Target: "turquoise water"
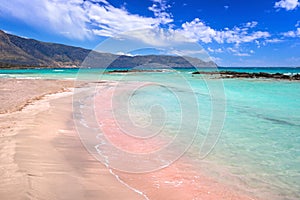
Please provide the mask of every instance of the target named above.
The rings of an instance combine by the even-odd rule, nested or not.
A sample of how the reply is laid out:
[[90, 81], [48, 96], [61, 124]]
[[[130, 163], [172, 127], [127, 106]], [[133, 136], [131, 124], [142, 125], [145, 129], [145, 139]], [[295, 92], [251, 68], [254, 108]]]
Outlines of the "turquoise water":
[[[85, 77], [91, 79], [97, 78], [97, 75], [101, 74], [105, 70], [101, 69], [80, 69], [72, 68], [70, 69], [22, 69], [18, 70], [0, 69], [0, 78], [43, 78], [60, 79], [58, 78], [72, 79], [76, 78], [78, 72], [87, 76]], [[221, 71], [229, 71], [248, 72], [252, 72], [250, 73], [256, 72], [279, 73], [295, 74], [300, 73], [300, 68], [289, 68], [285, 67], [277, 68], [265, 68], [261, 67], [255, 68], [230, 68], [222, 67], [218, 69]], [[177, 69], [175, 70], [184, 73], [195, 71], [194, 69]], [[216, 69], [208, 68], [202, 68], [201, 71], [213, 71]], [[129, 68], [122, 68], [123, 70]], [[113, 68], [109, 70], [114, 70]], [[108, 77], [110, 76], [105, 76]], [[112, 76], [115, 77], [117, 76]]]
[[300, 88], [300, 82], [262, 81], [227, 80], [224, 82], [226, 94], [227, 110], [225, 123], [221, 138], [211, 158], [227, 166], [229, 171], [242, 182], [246, 186], [259, 194], [265, 194], [265, 197], [274, 195], [272, 199], [299, 199], [300, 183]]
[[[189, 69], [185, 69], [155, 73], [109, 74], [102, 75], [103, 69], [85, 69], [80, 71], [80, 76], [84, 79], [96, 79], [130, 81], [149, 82], [157, 83], [164, 87], [144, 87], [131, 99], [132, 113], [133, 119], [139, 124], [144, 126], [151, 122], [149, 111], [153, 103], [157, 104], [165, 108], [167, 118], [177, 120], [167, 120], [167, 126], [168, 134], [175, 134], [179, 128], [178, 124], [182, 123], [187, 131], [194, 120], [179, 121], [185, 107], [185, 113], [192, 112], [195, 108], [199, 111], [198, 116], [199, 130], [197, 130], [197, 137], [191, 148], [190, 156], [200, 168], [203, 167], [208, 173], [226, 183], [230, 184], [240, 190], [257, 197], [273, 199], [300, 199], [300, 82], [262, 79], [257, 80], [251, 79], [227, 79], [222, 81], [211, 79], [203, 79], [199, 76], [192, 76]], [[19, 78], [57, 78], [76, 79], [78, 69], [48, 69], [38, 70], [0, 70], [0, 78], [10, 77]], [[205, 138], [213, 120], [218, 121], [223, 124], [222, 131], [219, 138], [215, 137], [217, 143], [209, 155], [200, 159], [198, 152]], [[300, 73], [300, 68], [237, 68], [233, 71], [283, 73]], [[225, 119], [214, 117], [214, 113], [222, 112], [222, 107], [217, 105], [225, 103]], [[215, 97], [217, 106], [212, 104], [212, 93], [224, 94], [225, 99], [221, 99], [223, 95]], [[190, 134], [186, 133], [188, 136], [182, 140], [190, 140]], [[197, 105], [191, 100], [195, 97], [197, 101]], [[220, 70], [233, 70], [227, 68], [223, 68]]]

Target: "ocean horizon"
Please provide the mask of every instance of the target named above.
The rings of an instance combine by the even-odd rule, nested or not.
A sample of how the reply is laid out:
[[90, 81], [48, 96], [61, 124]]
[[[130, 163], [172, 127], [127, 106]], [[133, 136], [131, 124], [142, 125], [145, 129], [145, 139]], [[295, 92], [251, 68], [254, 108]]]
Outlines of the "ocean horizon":
[[91, 77], [92, 78], [98, 78], [94, 76], [96, 72], [102, 76], [104, 71], [123, 70], [136, 70], [134, 69], [143, 70], [156, 70], [163, 69], [168, 71], [169, 70], [174, 70], [182, 73], [186, 72], [188, 73], [198, 71], [229, 71], [240, 72], [253, 73], [257, 73], [261, 72], [274, 74], [276, 73], [280, 73], [289, 75], [298, 74], [300, 73], [300, 67], [219, 67], [215, 68], [211, 67], [203, 67], [199, 68], [189, 67], [180, 67], [150, 68], [144, 67], [140, 68], [135, 67], [129, 68], [130, 67], [108, 68], [59, 68], [56, 67], [52, 68], [38, 68], [16, 69], [0, 69], [0, 78], [23, 78], [21, 77], [28, 78], [68, 78], [68, 79], [72, 78], [76, 78], [78, 72], [87, 74], [87, 78]]

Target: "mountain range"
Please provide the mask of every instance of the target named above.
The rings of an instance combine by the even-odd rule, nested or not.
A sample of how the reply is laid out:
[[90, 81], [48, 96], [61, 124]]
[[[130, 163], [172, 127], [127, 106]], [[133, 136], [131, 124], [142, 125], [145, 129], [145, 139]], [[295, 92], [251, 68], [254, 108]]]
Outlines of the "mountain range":
[[[214, 67], [217, 65], [213, 61], [207, 62], [203, 61], [197, 58], [165, 55], [139, 55], [135, 56], [117, 55], [109, 53], [103, 53], [83, 48], [54, 43], [43, 42], [33, 39], [29, 39], [6, 33], [0, 30], [0, 68], [41, 68], [45, 67], [52, 68], [66, 68], [83, 66], [84, 67], [113, 67], [117, 68], [124, 67], [151, 66], [156, 67], [160, 66], [177, 67]], [[86, 59], [88, 55], [88, 59]]]

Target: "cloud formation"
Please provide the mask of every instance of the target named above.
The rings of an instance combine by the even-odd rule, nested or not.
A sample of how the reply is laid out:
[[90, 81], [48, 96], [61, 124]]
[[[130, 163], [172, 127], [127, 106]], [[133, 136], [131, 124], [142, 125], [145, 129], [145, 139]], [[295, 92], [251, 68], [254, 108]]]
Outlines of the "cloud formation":
[[2, 1], [0, 5], [0, 14], [13, 17], [23, 21], [29, 25], [54, 31], [66, 36], [70, 38], [75, 38], [80, 39], [87, 38], [91, 36], [91, 31], [86, 25], [89, 21], [88, 17], [85, 14], [85, 10], [81, 5], [83, 1], [74, 0], [70, 1], [48, 0], [31, 0], [29, 4], [27, 1], [19, 0], [10, 0], [8, 1]]
[[296, 9], [300, 4], [298, 1], [299, 0], [281, 0], [277, 2], [275, 2], [274, 8], [282, 8], [287, 10], [287, 11]]
[[221, 44], [226, 43], [233, 43], [238, 44], [252, 42], [259, 39], [271, 37], [270, 33], [263, 31], [251, 31], [250, 29], [255, 27], [257, 24], [257, 22], [249, 22], [245, 25], [241, 27], [235, 27], [232, 29], [226, 28], [223, 30], [216, 30], [210, 27], [203, 22], [199, 18], [195, 18], [192, 22], [187, 22], [182, 25], [182, 29], [178, 31], [184, 35], [189, 38], [194, 39], [194, 41], [200, 41], [206, 43], [210, 43], [214, 41]]
[[293, 37], [291, 38], [300, 37], [300, 28], [298, 28], [294, 31], [290, 31], [283, 33], [283, 36], [288, 37]]
[[11, 0], [9, 1], [5, 1], [0, 4], [0, 14], [16, 18], [32, 26], [55, 32], [70, 38], [84, 40], [82, 39], [90, 38], [94, 35], [107, 36], [111, 36], [117, 33], [124, 32], [138, 28], [142, 29], [147, 28], [151, 28], [159, 25], [161, 20], [157, 18], [145, 17], [133, 14], [130, 13], [123, 9], [114, 7], [105, 0], [95, 0], [91, 1], [85, 0], [31, 0], [30, 4], [22, 0]]
[[[118, 8], [113, 6], [105, 0], [31, 0], [30, 4], [22, 0], [11, 0], [0, 3], [0, 13], [22, 20], [32, 26], [42, 27], [47, 30], [63, 35], [67, 37], [81, 40], [95, 36], [111, 37], [122, 33], [128, 37], [134, 38], [149, 44], [160, 46], [165, 46], [173, 42], [194, 42], [211, 43], [215, 42], [221, 44], [225, 43], [238, 45], [255, 41], [269, 39], [270, 33], [266, 31], [259, 31], [255, 30], [258, 23], [256, 21], [248, 22], [242, 25], [231, 28], [225, 28], [220, 30], [214, 29], [198, 18], [182, 23], [180, 27], [174, 29], [172, 24], [173, 20], [172, 14], [167, 11], [171, 6], [165, 0], [152, 0], [153, 4], [148, 9], [153, 12], [153, 17], [148, 17], [130, 13], [124, 8]], [[133, 32], [137, 29], [147, 31]], [[291, 36], [292, 33], [285, 34]]]
[[167, 24], [173, 22], [172, 15], [172, 14], [167, 12], [167, 9], [171, 7], [171, 6], [167, 4], [167, 0], [152, 0], [153, 4], [151, 7], [148, 7], [149, 10], [153, 12], [155, 17], [158, 19], [159, 19], [159, 23], [163, 24]]
[[90, 23], [93, 26], [92, 31], [95, 34], [101, 36], [110, 37], [120, 33], [125, 32], [139, 28], [140, 29], [149, 29], [159, 25], [159, 20], [152, 18], [143, 17], [141, 16], [128, 13], [126, 10], [113, 7], [109, 4], [103, 5], [96, 4], [89, 2], [85, 2], [84, 7], [85, 13]]

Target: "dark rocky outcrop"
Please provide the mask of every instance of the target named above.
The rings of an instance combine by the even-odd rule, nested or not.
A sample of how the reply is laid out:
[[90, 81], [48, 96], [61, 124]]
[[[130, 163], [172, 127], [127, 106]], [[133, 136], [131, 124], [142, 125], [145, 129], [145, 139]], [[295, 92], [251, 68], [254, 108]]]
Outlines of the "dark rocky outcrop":
[[197, 71], [192, 73], [193, 75], [200, 74], [207, 75], [211, 75], [218, 78], [261, 78], [276, 79], [295, 80], [300, 80], [300, 74], [291, 75], [287, 75], [279, 73], [274, 73], [276, 74], [262, 72], [256, 73], [239, 72], [231, 71], [210, 72], [205, 71]]
[[153, 73], [154, 72], [163, 72], [163, 70], [157, 69], [145, 70], [147, 69], [136, 69], [126, 70], [128, 69], [124, 70], [120, 70], [119, 69], [115, 70], [104, 72], [108, 74], [121, 73], [130, 73], [143, 72], [141, 73], [149, 72]]

